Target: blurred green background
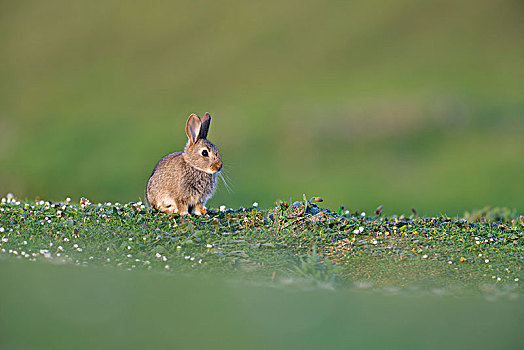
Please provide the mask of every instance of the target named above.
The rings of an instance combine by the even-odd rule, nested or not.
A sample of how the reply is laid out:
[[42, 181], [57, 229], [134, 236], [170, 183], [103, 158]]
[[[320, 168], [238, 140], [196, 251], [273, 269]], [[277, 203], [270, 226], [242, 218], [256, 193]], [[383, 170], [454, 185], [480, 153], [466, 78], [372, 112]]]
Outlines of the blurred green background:
[[249, 206], [254, 200], [267, 207], [276, 199], [300, 198], [302, 194], [322, 196], [331, 209], [343, 204], [351, 210], [372, 210], [382, 203], [385, 213], [408, 213], [413, 206], [423, 215], [454, 214], [486, 205], [498, 205], [521, 209], [524, 196], [524, 3], [518, 0], [496, 1], [237, 1], [155, 1], [1, 1], [0, 6], [0, 195], [12, 192], [22, 198], [58, 199], [85, 196], [92, 201], [129, 201], [143, 199], [145, 184], [156, 162], [167, 153], [182, 149], [185, 143], [184, 124], [188, 114], [210, 112], [213, 117], [209, 138], [220, 148], [233, 189], [229, 193], [222, 185], [208, 205]]

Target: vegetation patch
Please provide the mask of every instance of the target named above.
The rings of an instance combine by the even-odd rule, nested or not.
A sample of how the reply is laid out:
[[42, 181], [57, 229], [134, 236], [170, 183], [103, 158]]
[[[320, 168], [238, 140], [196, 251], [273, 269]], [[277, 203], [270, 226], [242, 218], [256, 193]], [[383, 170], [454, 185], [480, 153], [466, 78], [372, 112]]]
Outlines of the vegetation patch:
[[347, 286], [395, 291], [409, 290], [430, 291], [434, 293], [495, 292], [516, 297], [524, 294], [522, 285], [524, 260], [524, 222], [517, 215], [500, 217], [498, 221], [488, 220], [470, 222], [462, 218], [438, 217], [420, 218], [415, 213], [410, 217], [381, 217], [380, 209], [372, 216], [340, 210], [333, 211], [319, 207], [315, 198], [290, 204], [279, 201], [272, 209], [260, 209], [256, 206], [234, 210], [223, 207], [217, 210], [210, 209], [205, 217], [170, 215], [153, 212], [141, 203], [105, 203], [93, 204], [83, 197], [78, 204], [69, 200], [54, 203], [46, 201], [21, 202], [11, 197], [3, 200], [0, 207], [0, 257], [81, 265], [112, 266], [129, 270], [151, 270], [172, 273], [212, 273], [245, 278], [252, 281], [268, 283], [307, 281], [328, 287]]

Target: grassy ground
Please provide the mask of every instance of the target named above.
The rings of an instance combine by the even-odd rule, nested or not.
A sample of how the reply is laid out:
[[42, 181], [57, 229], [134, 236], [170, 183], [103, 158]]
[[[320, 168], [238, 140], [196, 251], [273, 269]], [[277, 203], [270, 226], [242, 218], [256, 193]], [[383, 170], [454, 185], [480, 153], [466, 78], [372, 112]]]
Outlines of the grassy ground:
[[255, 207], [237, 209], [209, 210], [209, 217], [182, 217], [152, 212], [141, 203], [92, 204], [83, 199], [80, 204], [40, 202], [22, 203], [13, 200], [1, 205], [0, 220], [2, 243], [1, 248], [4, 255], [36, 261], [45, 260], [81, 265], [114, 266], [127, 270], [188, 271], [234, 274], [260, 281], [270, 281], [299, 276], [327, 283], [346, 283], [353, 282], [374, 287], [415, 288], [430, 287], [475, 290], [508, 288], [522, 295], [521, 283], [524, 252], [523, 224], [520, 220], [472, 223], [463, 219], [444, 217], [422, 218], [393, 217], [383, 218], [375, 214], [336, 212], [320, 208], [314, 202], [305, 200], [292, 204], [281, 202], [271, 209], [261, 210]]
[[251, 348], [300, 348], [343, 347], [349, 344], [369, 348], [398, 348], [519, 347], [524, 341], [520, 329], [524, 317], [523, 224], [517, 216], [488, 222], [489, 213], [480, 213], [485, 222], [471, 222], [458, 218], [381, 217], [375, 214], [336, 212], [319, 208], [314, 200], [277, 204], [271, 209], [250, 208], [210, 210], [208, 217], [182, 217], [152, 213], [140, 203], [110, 203], [92, 204], [85, 200], [79, 202], [19, 202], [13, 199], [0, 205], [0, 344], [3, 349], [60, 348], [84, 348], [125, 346], [131, 348], [155, 347], [244, 348], [247, 342]]

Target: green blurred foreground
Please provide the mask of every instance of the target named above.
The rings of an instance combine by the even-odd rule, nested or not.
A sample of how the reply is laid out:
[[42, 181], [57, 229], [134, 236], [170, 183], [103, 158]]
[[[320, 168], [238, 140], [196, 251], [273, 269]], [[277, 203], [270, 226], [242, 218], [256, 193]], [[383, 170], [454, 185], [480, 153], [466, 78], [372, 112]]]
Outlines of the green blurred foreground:
[[185, 143], [184, 124], [188, 114], [210, 112], [214, 116], [209, 138], [220, 147], [233, 190], [230, 194], [221, 186], [209, 205], [246, 206], [256, 200], [266, 207], [276, 199], [301, 198], [302, 193], [324, 196], [327, 206], [369, 211], [382, 204], [386, 214], [408, 213], [413, 206], [423, 215], [454, 214], [488, 205], [521, 209], [524, 192], [524, 137], [524, 84], [523, 7], [520, 1], [324, 1], [284, 1], [249, 2], [183, 1], [161, 2], [31, 0], [0, 2], [0, 196], [10, 191], [23, 198], [56, 199], [85, 196], [94, 201], [135, 201], [143, 197], [146, 181], [156, 162], [167, 153], [182, 149]]
[[112, 349], [116, 348], [139, 349], [149, 348], [236, 349], [315, 349], [326, 348], [407, 349], [490, 349], [521, 348], [524, 344], [522, 325], [524, 321], [524, 306], [522, 302], [503, 300], [490, 302], [478, 297], [460, 298], [448, 297], [392, 295], [359, 291], [314, 289], [310, 290], [265, 286], [256, 286], [245, 283], [199, 277], [147, 272], [128, 272], [105, 268], [86, 268], [14, 261], [0, 261], [0, 348], [5, 349]]

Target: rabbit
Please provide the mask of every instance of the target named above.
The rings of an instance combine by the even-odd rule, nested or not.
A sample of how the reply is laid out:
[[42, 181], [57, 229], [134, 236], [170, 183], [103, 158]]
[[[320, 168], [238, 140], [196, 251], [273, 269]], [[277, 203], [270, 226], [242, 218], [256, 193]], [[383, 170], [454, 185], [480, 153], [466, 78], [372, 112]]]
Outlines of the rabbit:
[[222, 160], [220, 152], [214, 144], [207, 140], [211, 119], [210, 114], [206, 112], [201, 118], [194, 114], [189, 115], [186, 124], [186, 132], [188, 140], [183, 152], [177, 152], [166, 155], [157, 163], [148, 181], [146, 192], [147, 200], [150, 206], [164, 213], [185, 215], [189, 214], [202, 215], [206, 214], [205, 202], [214, 194], [217, 173], [222, 169]]

